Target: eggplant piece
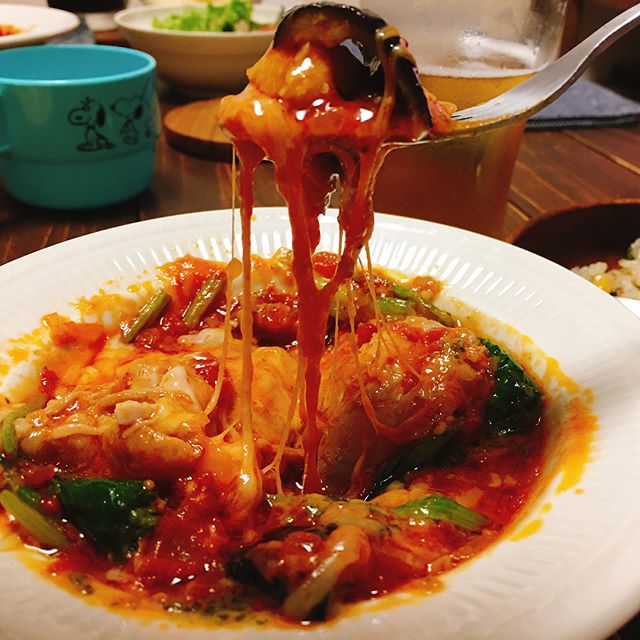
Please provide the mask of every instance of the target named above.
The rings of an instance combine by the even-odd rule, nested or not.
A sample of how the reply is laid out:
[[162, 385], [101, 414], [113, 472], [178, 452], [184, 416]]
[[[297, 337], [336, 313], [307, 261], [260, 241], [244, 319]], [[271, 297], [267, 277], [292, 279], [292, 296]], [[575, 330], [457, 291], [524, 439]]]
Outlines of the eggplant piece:
[[337, 36], [337, 30], [342, 29], [348, 31], [349, 37], [368, 45], [372, 50], [376, 31], [387, 26], [385, 20], [371, 12], [347, 5], [324, 2], [316, 2], [294, 7], [284, 15], [275, 32], [273, 43], [274, 48], [297, 47], [307, 42], [326, 42], [328, 37]]
[[418, 139], [425, 137], [433, 125], [426, 96], [421, 85], [415, 61], [404, 40], [393, 26], [388, 25], [379, 15], [351, 6], [319, 2], [295, 7], [284, 15], [276, 30], [273, 43], [274, 49], [299, 49], [306, 43], [319, 44], [332, 52], [335, 85], [342, 98], [348, 100], [365, 97], [383, 97], [385, 90], [385, 82], [393, 79], [385, 78], [385, 69], [393, 69], [396, 82], [396, 108], [402, 113], [411, 117], [419, 126]]
[[[256, 542], [229, 558], [224, 565], [226, 575], [237, 583], [271, 598], [281, 606], [291, 591], [285, 575], [276, 575], [270, 578], [265, 577], [255, 562], [255, 558], [260, 556], [263, 548], [268, 548], [269, 543], [276, 541], [284, 541], [293, 533], [307, 533], [315, 535], [323, 540], [327, 539], [331, 532], [335, 530], [336, 526], [322, 527], [307, 527], [285, 526], [268, 533]], [[285, 566], [284, 561], [280, 568]]]
[[459, 433], [458, 429], [453, 429], [439, 435], [429, 437], [413, 445], [387, 460], [379, 472], [373, 485], [366, 495], [364, 500], [370, 500], [382, 493], [390, 483], [398, 480], [402, 481], [408, 473], [422, 469], [435, 463], [443, 453], [449, 444], [454, 442]]
[[250, 558], [244, 555], [240, 555], [229, 560], [225, 564], [225, 571], [228, 577], [238, 583], [256, 590], [273, 599], [277, 602], [281, 604], [286, 597], [286, 586], [280, 581], [276, 579], [272, 580], [267, 580], [260, 572]]

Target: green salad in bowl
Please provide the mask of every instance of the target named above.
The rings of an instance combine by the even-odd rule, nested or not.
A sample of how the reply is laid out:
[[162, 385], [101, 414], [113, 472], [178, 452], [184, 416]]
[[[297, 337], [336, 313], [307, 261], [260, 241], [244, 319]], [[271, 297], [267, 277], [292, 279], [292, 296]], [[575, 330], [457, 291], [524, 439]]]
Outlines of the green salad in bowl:
[[232, 32], [238, 32], [270, 30], [276, 27], [274, 23], [261, 23], [254, 21], [253, 10], [253, 4], [248, 0], [232, 0], [223, 4], [208, 3], [203, 7], [190, 7], [179, 13], [175, 13], [165, 16], [159, 16], [153, 19], [152, 26], [158, 29], [181, 31]]

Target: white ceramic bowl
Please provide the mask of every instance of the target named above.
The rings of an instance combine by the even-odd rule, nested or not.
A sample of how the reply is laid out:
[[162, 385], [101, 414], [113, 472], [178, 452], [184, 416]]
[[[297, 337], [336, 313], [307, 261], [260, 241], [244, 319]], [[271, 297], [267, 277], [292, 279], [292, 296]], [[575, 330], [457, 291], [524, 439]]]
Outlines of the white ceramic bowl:
[[[256, 62], [268, 48], [273, 36], [273, 31], [231, 32], [190, 32], [159, 29], [152, 26], [153, 19], [185, 11], [185, 6], [167, 7], [139, 7], [119, 12], [113, 17], [120, 31], [132, 46], [150, 54], [156, 59], [158, 75], [170, 85], [186, 93], [205, 96], [218, 93], [238, 91], [247, 84], [246, 70]], [[272, 24], [278, 21], [282, 11], [278, 5], [256, 5], [254, 9], [254, 20], [261, 24]]]

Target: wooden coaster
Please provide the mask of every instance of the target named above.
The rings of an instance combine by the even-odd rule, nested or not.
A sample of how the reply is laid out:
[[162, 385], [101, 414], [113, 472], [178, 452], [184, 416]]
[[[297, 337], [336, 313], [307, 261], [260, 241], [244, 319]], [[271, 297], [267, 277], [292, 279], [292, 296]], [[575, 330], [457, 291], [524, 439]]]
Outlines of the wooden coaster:
[[221, 98], [197, 101], [173, 109], [166, 114], [163, 122], [167, 140], [173, 147], [185, 153], [206, 159], [231, 162], [232, 156], [232, 145], [229, 139], [220, 127], [217, 115], [217, 111]]

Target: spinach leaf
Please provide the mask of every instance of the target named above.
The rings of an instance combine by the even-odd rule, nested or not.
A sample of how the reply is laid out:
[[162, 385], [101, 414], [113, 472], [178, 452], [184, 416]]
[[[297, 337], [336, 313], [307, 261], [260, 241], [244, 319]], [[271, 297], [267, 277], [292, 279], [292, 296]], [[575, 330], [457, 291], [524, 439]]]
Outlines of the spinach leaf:
[[486, 339], [480, 339], [481, 342], [496, 361], [495, 379], [496, 383], [495, 389], [485, 408], [485, 419], [492, 430], [499, 435], [506, 435], [521, 431], [529, 430], [537, 425], [541, 419], [543, 406], [541, 393], [522, 367], [518, 364], [500, 347]]
[[128, 557], [135, 548], [140, 537], [150, 532], [157, 524], [158, 515], [154, 508], [157, 493], [147, 487], [144, 482], [136, 480], [92, 479], [57, 479], [55, 483], [55, 489], [61, 503], [63, 517], [70, 521], [99, 551], [109, 554], [115, 560], [122, 560]]

